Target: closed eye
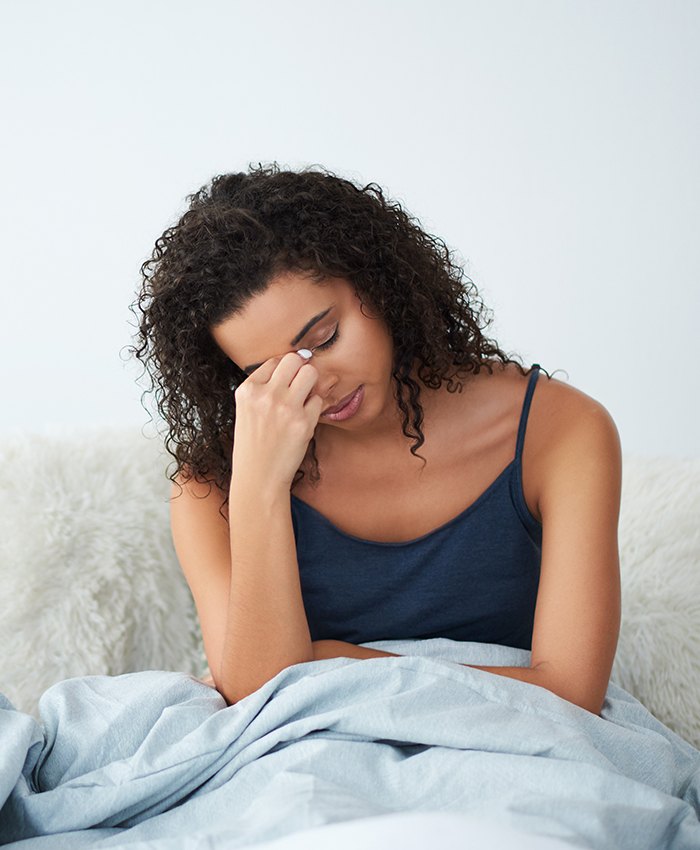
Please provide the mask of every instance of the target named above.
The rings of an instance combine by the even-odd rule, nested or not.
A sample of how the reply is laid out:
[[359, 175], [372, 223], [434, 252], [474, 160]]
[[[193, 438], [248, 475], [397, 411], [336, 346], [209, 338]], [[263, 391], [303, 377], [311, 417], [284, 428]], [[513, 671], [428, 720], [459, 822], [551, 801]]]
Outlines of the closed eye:
[[320, 345], [314, 347], [314, 350], [324, 350], [330, 347], [338, 340], [339, 336], [339, 325], [337, 325], [334, 334], [324, 343]]

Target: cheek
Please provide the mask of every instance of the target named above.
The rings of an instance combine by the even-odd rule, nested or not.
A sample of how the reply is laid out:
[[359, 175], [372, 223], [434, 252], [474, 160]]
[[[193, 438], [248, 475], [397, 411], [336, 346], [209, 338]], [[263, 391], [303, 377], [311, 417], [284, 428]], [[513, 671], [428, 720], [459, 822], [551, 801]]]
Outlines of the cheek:
[[360, 355], [364, 361], [372, 365], [381, 370], [387, 362], [389, 352], [381, 337], [374, 333], [369, 335], [365, 335], [361, 349]]
[[382, 328], [382, 332], [377, 334], [375, 338], [376, 347], [378, 354], [387, 364], [391, 364], [393, 360], [393, 342], [390, 334]]
[[378, 380], [382, 383], [390, 378], [391, 373], [393, 370], [393, 349], [391, 341], [382, 336], [377, 334], [368, 341], [368, 345], [363, 355], [363, 359], [367, 364], [368, 370], [375, 374]]
[[[364, 364], [365, 370], [383, 374], [393, 366], [393, 342], [390, 334], [383, 321], [376, 318], [370, 319], [358, 313], [357, 317], [353, 316], [353, 320], [346, 322], [346, 329], [341, 325], [341, 337], [337, 348], [344, 358], [356, 359], [357, 364]], [[344, 330], [345, 340], [342, 339]]]

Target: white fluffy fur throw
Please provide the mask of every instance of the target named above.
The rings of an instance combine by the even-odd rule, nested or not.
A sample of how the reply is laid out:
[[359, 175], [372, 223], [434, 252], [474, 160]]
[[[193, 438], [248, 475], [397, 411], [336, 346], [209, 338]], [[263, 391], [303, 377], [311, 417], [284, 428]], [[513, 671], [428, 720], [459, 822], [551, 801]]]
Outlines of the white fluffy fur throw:
[[622, 621], [619, 641], [611, 678], [641, 701], [656, 717], [696, 747], [700, 745], [700, 458], [647, 457], [623, 455], [623, 479], [619, 534], [622, 598]]
[[171, 485], [164, 472], [169, 460], [159, 439], [145, 439], [138, 430], [104, 429], [86, 430], [66, 436], [22, 435], [3, 440], [0, 458], [0, 688], [19, 709], [35, 714], [38, 698], [49, 685], [66, 678], [96, 674], [117, 675], [126, 672], [153, 669], [183, 670], [200, 676], [207, 669], [192, 597], [180, 569], [170, 534], [168, 501]]
[[[182, 670], [201, 677], [207, 670], [195, 608], [176, 557], [170, 533], [168, 499], [171, 486], [164, 471], [174, 467], [159, 438], [146, 439], [138, 429], [99, 428], [59, 434], [24, 434], [4, 438], [0, 458], [0, 688], [18, 708], [37, 716], [38, 697], [51, 685], [66, 678], [94, 674], [113, 675], [147, 669]], [[700, 547], [700, 459], [652, 458], [624, 455], [620, 539], [623, 621], [612, 679], [643, 702], [656, 717], [700, 749]]]

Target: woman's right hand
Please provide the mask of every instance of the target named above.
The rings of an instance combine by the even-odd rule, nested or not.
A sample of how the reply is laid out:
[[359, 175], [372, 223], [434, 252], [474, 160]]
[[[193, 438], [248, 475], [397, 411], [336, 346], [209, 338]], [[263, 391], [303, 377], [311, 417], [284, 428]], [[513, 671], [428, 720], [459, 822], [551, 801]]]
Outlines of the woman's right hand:
[[290, 489], [295, 474], [301, 465], [323, 409], [324, 400], [313, 391], [319, 376], [315, 367], [297, 352], [290, 353], [270, 359], [257, 368], [235, 391], [236, 413], [235, 417], [233, 463], [236, 478], [243, 476], [266, 486]]

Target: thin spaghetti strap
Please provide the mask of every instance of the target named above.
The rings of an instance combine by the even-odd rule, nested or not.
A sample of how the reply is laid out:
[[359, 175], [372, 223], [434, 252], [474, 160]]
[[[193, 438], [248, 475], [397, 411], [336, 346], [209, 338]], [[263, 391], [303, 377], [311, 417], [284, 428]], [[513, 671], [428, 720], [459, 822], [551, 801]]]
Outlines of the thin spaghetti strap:
[[536, 363], [531, 366], [532, 369], [525, 394], [519, 425], [516, 446], [516, 461], [520, 462], [524, 441], [526, 427], [532, 396], [534, 391], [540, 368], [540, 364]]

